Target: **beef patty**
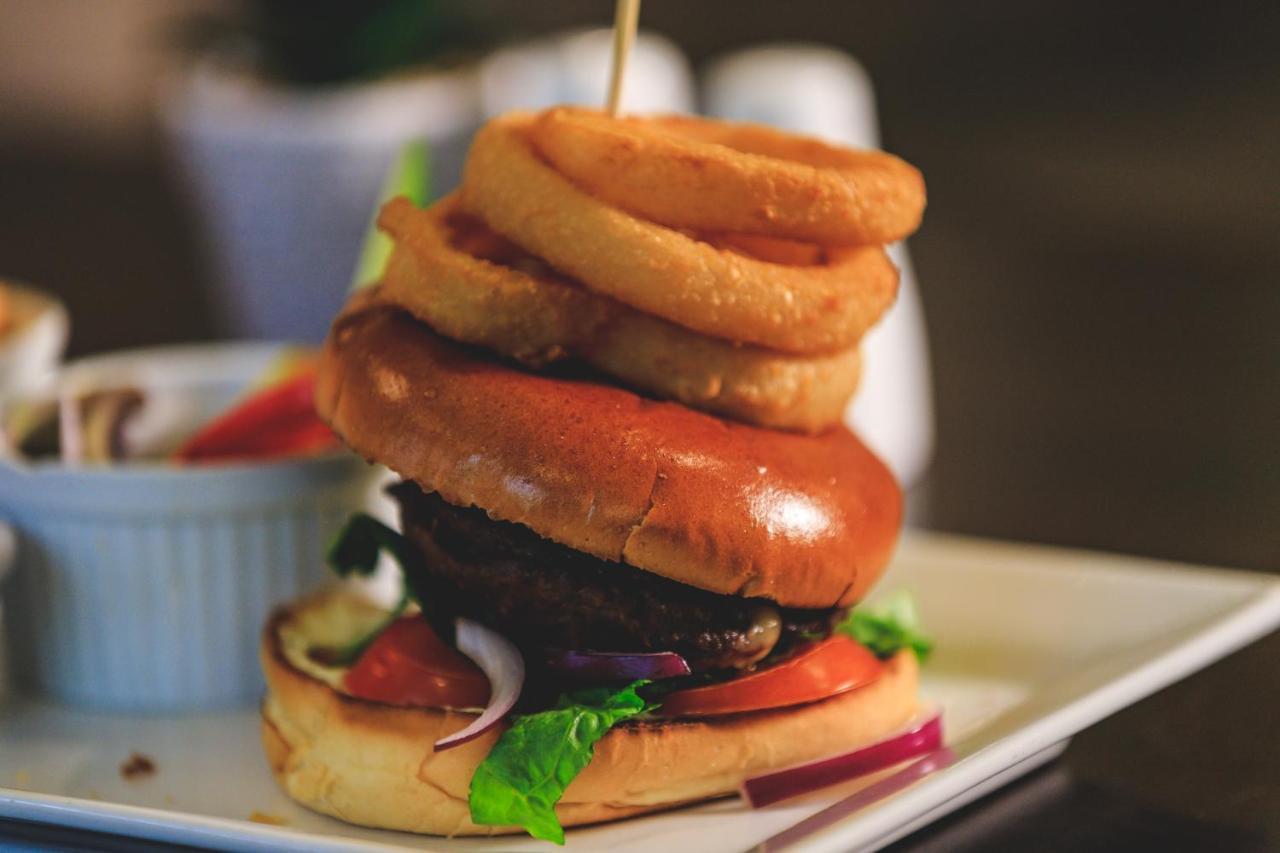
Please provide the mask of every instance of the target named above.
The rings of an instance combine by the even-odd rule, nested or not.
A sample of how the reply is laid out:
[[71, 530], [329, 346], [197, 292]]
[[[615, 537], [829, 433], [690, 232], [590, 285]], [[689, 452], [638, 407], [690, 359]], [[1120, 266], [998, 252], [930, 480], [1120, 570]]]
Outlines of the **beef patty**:
[[403, 532], [424, 554], [434, 616], [467, 616], [495, 628], [526, 650], [556, 649], [622, 652], [673, 651], [683, 655], [695, 672], [746, 667], [810, 637], [829, 634], [835, 611], [783, 608], [768, 600], [735, 597], [704, 591], [618, 562], [606, 561], [545, 539], [522, 525], [490, 519], [482, 509], [456, 507], [407, 481], [391, 489], [401, 506]]

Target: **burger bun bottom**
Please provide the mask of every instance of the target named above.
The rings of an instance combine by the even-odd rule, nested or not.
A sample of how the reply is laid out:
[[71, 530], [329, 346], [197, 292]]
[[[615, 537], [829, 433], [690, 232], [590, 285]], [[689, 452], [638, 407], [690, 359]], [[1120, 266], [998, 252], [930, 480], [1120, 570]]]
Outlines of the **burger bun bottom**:
[[[260, 651], [269, 691], [262, 706], [262, 739], [271, 770], [284, 792], [305, 806], [354, 824], [444, 836], [505, 834], [521, 831], [518, 827], [478, 826], [469, 820], [468, 793], [471, 778], [500, 735], [499, 727], [464, 745], [441, 752], [432, 751], [434, 741], [469, 724], [474, 714], [441, 709], [395, 706], [353, 698], [340, 690], [340, 671], [317, 666], [306, 655], [307, 646], [337, 641], [354, 626], [376, 623], [378, 609], [349, 592], [329, 590], [276, 612], [266, 627]], [[556, 813], [565, 827], [613, 820], [730, 794], [749, 776], [871, 744], [904, 725], [917, 713], [917, 663], [910, 651], [888, 660], [882, 677], [870, 685], [823, 701], [787, 709], [694, 720], [670, 720], [624, 724], [610, 731], [597, 745], [591, 763], [568, 787]]]

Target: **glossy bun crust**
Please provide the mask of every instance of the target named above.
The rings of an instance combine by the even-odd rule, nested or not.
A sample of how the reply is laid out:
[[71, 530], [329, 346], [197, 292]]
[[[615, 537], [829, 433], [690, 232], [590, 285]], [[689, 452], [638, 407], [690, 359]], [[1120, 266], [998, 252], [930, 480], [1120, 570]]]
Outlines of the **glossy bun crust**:
[[901, 520], [902, 494], [888, 469], [843, 425], [810, 437], [726, 422], [669, 402], [656, 402], [608, 385], [524, 372], [448, 342], [402, 312], [366, 295], [357, 297], [335, 323], [323, 352], [317, 388], [317, 409], [349, 446], [456, 505], [482, 507], [494, 518], [523, 524], [542, 536], [576, 549], [721, 594], [768, 598], [785, 606], [820, 608], [853, 604], [876, 581], [891, 556]]
[[[398, 707], [352, 698], [293, 666], [282, 648], [280, 629], [303, 609], [327, 606], [324, 595], [275, 613], [264, 632], [261, 656], [269, 691], [262, 707], [262, 738], [272, 773], [286, 793], [309, 808], [360, 825], [439, 835], [505, 834], [521, 831], [514, 827], [477, 826], [470, 821], [467, 799], [471, 777], [500, 734], [496, 729], [463, 746], [437, 753], [432, 748], [435, 739], [466, 726], [472, 715], [435, 709]], [[563, 826], [572, 826], [612, 820], [732, 793], [746, 777], [868, 744], [899, 728], [917, 712], [917, 667], [914, 655], [905, 651], [887, 663], [883, 676], [873, 684], [827, 700], [790, 709], [695, 721], [656, 722], [615, 727], [598, 743], [590, 764], [569, 786], [556, 811]]]

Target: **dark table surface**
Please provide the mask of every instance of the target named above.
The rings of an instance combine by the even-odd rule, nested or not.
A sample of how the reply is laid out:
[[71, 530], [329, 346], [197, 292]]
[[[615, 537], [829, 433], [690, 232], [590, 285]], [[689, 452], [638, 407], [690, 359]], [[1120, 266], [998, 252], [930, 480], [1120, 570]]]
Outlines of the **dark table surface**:
[[1064, 756], [1039, 771], [892, 846], [895, 851], [1043, 850], [1060, 851], [1140, 850], [1255, 851], [1280, 849], [1280, 738], [1274, 730], [1275, 709], [1280, 706], [1280, 633], [1274, 635], [1119, 713], [1075, 737]]

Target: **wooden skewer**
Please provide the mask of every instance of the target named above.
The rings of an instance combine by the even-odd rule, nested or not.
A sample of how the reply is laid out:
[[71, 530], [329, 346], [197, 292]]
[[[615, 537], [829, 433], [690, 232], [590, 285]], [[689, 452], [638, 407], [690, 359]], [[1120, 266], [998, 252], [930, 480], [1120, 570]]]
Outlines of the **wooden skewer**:
[[606, 108], [609, 116], [617, 116], [619, 111], [626, 62], [635, 38], [639, 12], [640, 0], [617, 0], [615, 17], [613, 53], [610, 83]]

